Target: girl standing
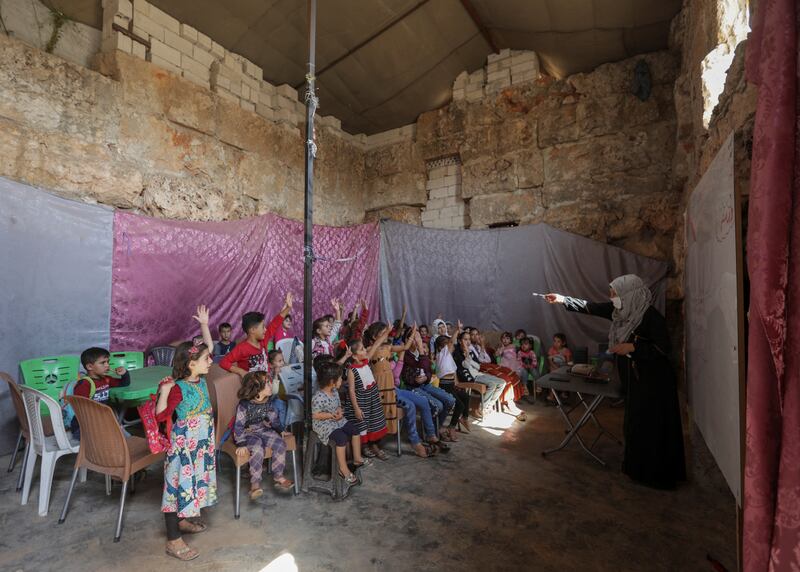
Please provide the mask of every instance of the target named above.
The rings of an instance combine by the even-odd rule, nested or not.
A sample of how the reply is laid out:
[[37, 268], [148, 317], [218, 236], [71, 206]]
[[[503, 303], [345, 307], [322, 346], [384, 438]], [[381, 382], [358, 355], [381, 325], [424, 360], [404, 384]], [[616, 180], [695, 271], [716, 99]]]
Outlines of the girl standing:
[[238, 393], [240, 400], [236, 410], [233, 432], [234, 441], [237, 445], [236, 455], [244, 456], [248, 451], [250, 455], [249, 464], [251, 478], [250, 497], [253, 501], [264, 494], [261, 485], [265, 453], [268, 448], [272, 450], [272, 473], [276, 488], [287, 491], [294, 483], [284, 477], [286, 454], [286, 444], [279, 431], [279, 414], [270, 399], [272, 392], [272, 384], [266, 372], [256, 371], [245, 375]]
[[377, 349], [388, 337], [390, 330], [388, 326], [379, 334], [371, 348], [367, 351], [361, 339], [354, 339], [347, 343], [344, 348], [340, 348], [339, 360], [345, 355], [348, 346], [354, 358], [347, 364], [348, 398], [345, 404], [345, 417], [354, 423], [359, 430], [360, 438], [364, 456], [368, 458], [377, 457], [381, 460], [388, 460], [388, 456], [379, 446], [379, 442], [387, 433], [386, 421], [377, 383], [369, 366], [369, 362]]
[[[161, 509], [165, 516], [167, 535], [166, 554], [181, 560], [192, 560], [199, 555], [197, 550], [189, 547], [183, 540], [181, 533], [202, 533], [208, 526], [202, 522], [191, 522], [184, 519], [201, 516], [201, 509], [214, 505], [217, 500], [215, 460], [215, 440], [211, 402], [204, 377], [213, 361], [207, 343], [195, 345], [191, 342], [184, 342], [178, 346], [174, 357], [172, 377], [160, 385], [158, 402], [156, 407], [157, 421], [162, 422], [174, 417], [170, 438], [171, 444], [165, 460], [165, 478]], [[201, 305], [195, 318], [199, 321], [205, 338], [210, 339], [208, 328], [208, 311]]]

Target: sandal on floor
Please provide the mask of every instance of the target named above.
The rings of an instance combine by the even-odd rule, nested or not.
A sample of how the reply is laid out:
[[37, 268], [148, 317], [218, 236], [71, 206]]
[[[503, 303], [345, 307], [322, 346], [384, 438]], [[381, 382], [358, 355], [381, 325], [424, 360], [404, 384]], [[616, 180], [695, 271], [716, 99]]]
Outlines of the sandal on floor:
[[208, 528], [207, 524], [200, 522], [194, 522], [186, 520], [182, 520], [179, 524], [179, 531], [184, 534], [198, 534], [204, 532]]
[[186, 545], [178, 550], [173, 550], [167, 547], [165, 551], [167, 555], [182, 561], [189, 561], [194, 559], [199, 556], [199, 552], [192, 548]]
[[370, 448], [366, 448], [362, 449], [362, 456], [367, 459], [370, 459], [376, 457], [376, 453]]
[[469, 421], [464, 419], [459, 419], [458, 422], [458, 427], [464, 431], [466, 433], [471, 433], [471, 429], [469, 423]]
[[279, 478], [281, 479], [274, 479], [274, 484], [275, 488], [282, 490], [290, 490], [293, 485], [293, 481], [289, 480], [284, 477]]
[[249, 496], [250, 500], [255, 500], [259, 498], [263, 495], [263, 491], [264, 492], [262, 488], [258, 488], [250, 491]]
[[353, 465], [356, 469], [372, 465], [373, 461], [371, 458], [364, 458], [361, 463], [355, 463], [354, 461]]
[[377, 458], [382, 461], [387, 461], [389, 457], [387, 453], [381, 449], [377, 449], [374, 453]]
[[449, 430], [444, 430], [440, 431], [440, 439], [441, 441], [450, 442], [454, 442], [452, 443], [458, 442], [458, 441], [454, 436], [450, 430], [448, 429]]
[[452, 448], [441, 440], [434, 443], [433, 442], [433, 446], [440, 450], [440, 451], [444, 453], [448, 453], [451, 449]]
[[[415, 455], [421, 458], [428, 458], [432, 456], [429, 449], [426, 445], [422, 443], [418, 443], [418, 445], [412, 447]], [[421, 445], [423, 453], [421, 454], [417, 447]]]
[[527, 416], [525, 412], [522, 412], [516, 416], [516, 419], [521, 422], [525, 422], [527, 420]]
[[357, 482], [358, 479], [355, 474], [351, 472], [348, 476], [346, 476], [340, 471], [338, 471], [339, 476], [346, 482], [351, 485]]

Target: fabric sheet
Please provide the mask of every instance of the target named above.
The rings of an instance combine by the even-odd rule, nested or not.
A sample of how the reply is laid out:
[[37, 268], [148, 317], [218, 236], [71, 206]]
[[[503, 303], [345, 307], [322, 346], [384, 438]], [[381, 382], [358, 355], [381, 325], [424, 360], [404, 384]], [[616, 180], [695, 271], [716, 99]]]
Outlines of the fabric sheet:
[[754, 126], [747, 245], [750, 297], [749, 316], [743, 535], [744, 571], [800, 570], [800, 223], [800, 145], [798, 81], [798, 31], [800, 27], [800, 5], [794, 0], [759, 0], [755, 8], [753, 29], [747, 47], [747, 79], [759, 87]]
[[[280, 310], [285, 292], [290, 291], [295, 295], [293, 335], [302, 337], [303, 307], [303, 223], [274, 215], [224, 222], [200, 222], [164, 220], [117, 211], [115, 215], [114, 240], [114, 266], [111, 323], [111, 342], [116, 349], [143, 350], [150, 346], [190, 339], [201, 332], [192, 317], [198, 304], [210, 306], [211, 328], [214, 337], [221, 322], [231, 322], [234, 340], [242, 336], [241, 317], [247, 310], [266, 313], [268, 319]], [[340, 297], [348, 310], [363, 296], [373, 308], [377, 302], [377, 277], [380, 242], [377, 223], [344, 228], [316, 226], [314, 230], [314, 249], [318, 259], [314, 266], [313, 314], [315, 318], [331, 312], [331, 297]]]
[[[113, 230], [113, 211], [109, 208], [67, 200], [22, 183], [0, 178], [0, 290], [0, 368], [17, 380], [19, 361], [35, 357], [78, 353], [91, 346], [108, 347], [111, 285]], [[0, 453], [10, 452], [17, 437], [16, 416], [5, 383], [0, 383]]]
[[587, 346], [592, 353], [608, 339], [609, 322], [599, 318], [570, 315], [560, 306], [552, 306], [531, 293], [557, 292], [596, 301], [608, 300], [609, 282], [622, 274], [638, 274], [653, 291], [655, 307], [663, 313], [665, 306], [667, 264], [541, 224], [505, 229], [481, 230], [436, 230], [388, 221], [382, 223], [381, 272], [381, 307], [383, 318], [394, 319], [401, 317], [404, 304], [408, 306], [408, 321], [430, 324], [438, 314], [451, 321], [461, 319], [464, 325], [487, 329], [512, 331], [521, 328], [540, 337], [547, 348], [554, 333], [566, 333], [570, 347]]

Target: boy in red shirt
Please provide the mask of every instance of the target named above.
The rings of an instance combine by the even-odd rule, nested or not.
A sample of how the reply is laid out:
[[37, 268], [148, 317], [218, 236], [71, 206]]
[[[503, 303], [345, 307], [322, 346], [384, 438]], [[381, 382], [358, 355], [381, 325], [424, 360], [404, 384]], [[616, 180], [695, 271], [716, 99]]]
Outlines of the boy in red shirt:
[[[88, 398], [100, 403], [108, 403], [110, 389], [114, 387], [127, 387], [130, 383], [130, 376], [125, 367], [116, 367], [115, 372], [120, 378], [115, 378], [108, 375], [110, 354], [106, 349], [96, 347], [92, 347], [81, 353], [81, 362], [87, 374], [76, 383], [73, 390], [74, 395]], [[73, 418], [70, 428], [75, 438], [79, 439], [79, 430], [77, 418]]]
[[284, 318], [290, 314], [292, 306], [293, 296], [287, 292], [283, 308], [270, 322], [265, 328], [265, 315], [259, 312], [247, 312], [242, 318], [242, 328], [248, 338], [238, 344], [228, 353], [224, 356], [219, 365], [224, 369], [243, 376], [248, 372], [255, 369], [267, 371], [269, 363], [267, 357], [267, 346], [283, 323]]

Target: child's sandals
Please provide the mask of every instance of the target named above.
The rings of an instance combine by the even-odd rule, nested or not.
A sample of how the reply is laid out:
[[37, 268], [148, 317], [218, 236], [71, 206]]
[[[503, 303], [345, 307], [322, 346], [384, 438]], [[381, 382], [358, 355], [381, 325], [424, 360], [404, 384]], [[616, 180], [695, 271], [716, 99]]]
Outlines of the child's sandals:
[[282, 476], [278, 479], [274, 479], [274, 485], [277, 489], [286, 491], [290, 489], [293, 485], [293, 481], [289, 480]]
[[346, 482], [351, 485], [357, 483], [358, 479], [355, 474], [351, 472], [347, 475], [345, 475], [342, 471], [338, 471], [340, 477]]
[[199, 556], [199, 552], [185, 544], [180, 548], [176, 549], [170, 548], [168, 544], [165, 550], [166, 554], [172, 557], [182, 561], [188, 561], [193, 560]]
[[468, 419], [460, 418], [462, 419], [458, 419], [457, 424], [458, 422], [459, 431], [462, 431], [466, 433], [471, 433], [471, 430]]
[[359, 463], [355, 463], [354, 461], [353, 465], [356, 469], [361, 468], [368, 466], [370, 466], [373, 462], [371, 458], [365, 458]]
[[264, 493], [263, 489], [259, 487], [260, 488], [252, 489], [250, 491], [249, 496], [251, 500], [255, 500], [261, 497]]
[[179, 523], [179, 531], [184, 534], [198, 534], [204, 532], [208, 527], [206, 523], [186, 520], [181, 520]]
[[371, 459], [376, 457], [377, 455], [371, 448], [367, 447], [362, 449], [362, 456], [366, 459]]
[[375, 457], [382, 461], [387, 461], [389, 457], [387, 453], [383, 450], [379, 448], [376, 447], [373, 452]]

